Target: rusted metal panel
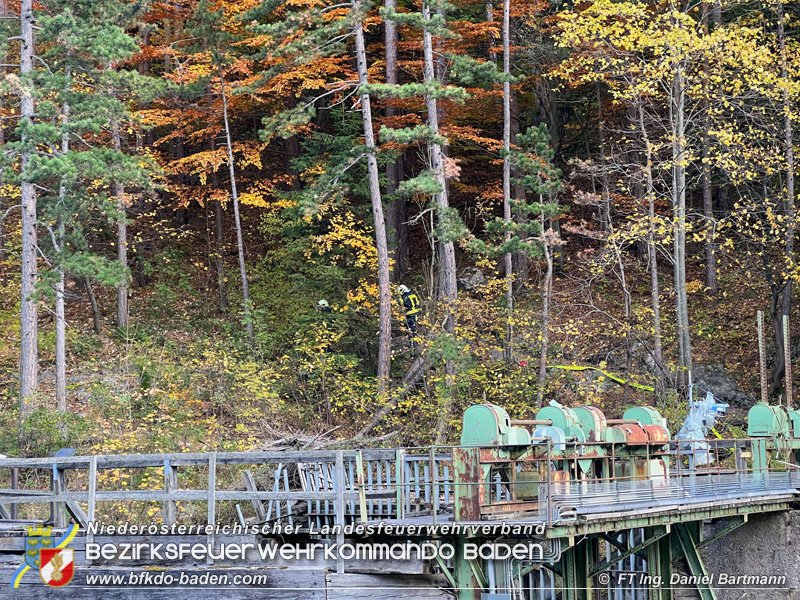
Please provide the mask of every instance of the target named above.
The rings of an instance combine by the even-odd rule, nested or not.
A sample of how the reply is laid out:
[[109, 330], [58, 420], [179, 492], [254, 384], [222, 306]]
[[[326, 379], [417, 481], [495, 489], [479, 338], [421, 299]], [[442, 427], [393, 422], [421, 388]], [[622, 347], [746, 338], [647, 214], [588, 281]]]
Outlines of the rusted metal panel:
[[642, 426], [629, 424], [627, 425], [616, 425], [610, 428], [621, 435], [627, 444], [631, 445], [640, 444], [646, 444], [649, 440], [649, 436]]
[[664, 427], [660, 425], [644, 425], [643, 428], [647, 432], [650, 442], [661, 442], [668, 443], [670, 440], [670, 435], [668, 430]]
[[469, 521], [478, 521], [481, 517], [481, 504], [485, 503], [486, 489], [484, 478], [484, 471], [480, 464], [480, 452], [478, 448], [453, 448], [453, 459], [455, 495], [454, 515], [456, 520]]

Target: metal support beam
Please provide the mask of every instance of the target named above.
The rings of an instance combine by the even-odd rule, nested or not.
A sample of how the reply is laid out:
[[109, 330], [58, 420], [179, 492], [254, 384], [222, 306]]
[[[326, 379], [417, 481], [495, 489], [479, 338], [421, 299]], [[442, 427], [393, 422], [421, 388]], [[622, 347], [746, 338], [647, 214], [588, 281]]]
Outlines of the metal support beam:
[[696, 545], [698, 549], [706, 546], [716, 541], [744, 524], [748, 522], [747, 515], [743, 515], [742, 517], [735, 517], [731, 519], [729, 524], [723, 529], [709, 538], [703, 540]]
[[[671, 541], [669, 536], [665, 537], [661, 537], [654, 543], [650, 544], [647, 548], [647, 565], [648, 575], [650, 579], [647, 587], [649, 591], [649, 600], [672, 600], [671, 578], [672, 570], [672, 562]], [[651, 529], [647, 532], [652, 536], [658, 535], [656, 529]]]
[[474, 560], [468, 560], [463, 557], [463, 549], [458, 542], [463, 541], [464, 537], [456, 540], [456, 546], [455, 567], [454, 572], [456, 587], [456, 597], [460, 600], [479, 600], [486, 585], [481, 568]]
[[590, 575], [595, 575], [605, 570], [610, 566], [619, 562], [645, 549], [655, 542], [669, 534], [669, 530], [665, 529], [656, 534], [637, 545], [623, 552], [619, 555], [596, 566], [591, 570]]
[[692, 534], [690, 528], [682, 524], [676, 525], [676, 532], [678, 540], [682, 549], [691, 574], [697, 581], [696, 586], [702, 600], [716, 600], [716, 594], [712, 587], [707, 583], [709, 580], [704, 564], [697, 550], [697, 542], [695, 538]]
[[562, 598], [569, 600], [588, 600], [591, 596], [591, 576], [589, 572], [589, 567], [592, 556], [590, 540], [586, 539], [577, 545], [567, 549], [562, 555], [560, 563], [562, 574]]

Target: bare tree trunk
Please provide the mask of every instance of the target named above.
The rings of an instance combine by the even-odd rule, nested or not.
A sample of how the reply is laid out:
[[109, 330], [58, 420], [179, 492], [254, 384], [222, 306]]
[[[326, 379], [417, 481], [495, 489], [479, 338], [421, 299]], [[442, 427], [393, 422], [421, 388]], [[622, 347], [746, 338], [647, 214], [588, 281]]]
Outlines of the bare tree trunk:
[[224, 265], [223, 244], [222, 207], [220, 200], [216, 199], [214, 204], [215, 218], [215, 265], [217, 276], [219, 303], [221, 311], [227, 312], [229, 305], [225, 275]]
[[[55, 284], [56, 353], [56, 404], [58, 412], [67, 413], [66, 392], [66, 332], [65, 309], [65, 275], [63, 266], [58, 266], [58, 278]], [[59, 218], [57, 233], [60, 243], [61, 250], [58, 252], [63, 252], [64, 236], [64, 227], [63, 220]]]
[[[398, 281], [409, 268], [408, 228], [405, 202], [405, 198], [389, 198], [387, 205], [387, 243], [393, 260], [392, 279]], [[398, 84], [397, 41], [397, 30], [396, 23], [390, 19], [385, 19], [384, 24], [384, 32], [386, 63], [386, 84], [393, 85]], [[390, 160], [386, 165], [386, 193], [388, 197], [397, 190], [402, 172], [402, 154], [394, 160]], [[385, 113], [387, 117], [392, 117], [398, 112], [389, 98], [386, 105]], [[396, 9], [396, 0], [385, 0], [385, 9], [390, 10]]]
[[95, 333], [99, 335], [101, 332], [101, 324], [99, 308], [93, 289], [91, 282], [86, 276], [83, 281], [91, 307], [93, 319], [93, 329]]
[[[361, 94], [361, 108], [367, 159], [370, 195], [372, 205], [378, 262], [379, 296], [379, 352], [377, 369], [379, 398], [383, 398], [389, 387], [391, 360], [391, 303], [389, 259], [377, 160], [371, 110], [371, 102], [369, 94], [365, 92]], [[359, 84], [362, 88], [368, 85], [366, 53], [364, 42], [360, 0], [353, 0], [353, 11], [358, 17], [354, 28], [356, 56]]]
[[239, 262], [242, 287], [244, 314], [247, 329], [247, 333], [250, 344], [254, 345], [254, 326], [251, 311], [248, 280], [247, 276], [241, 222], [240, 217], [238, 195], [236, 184], [235, 170], [228, 114], [227, 98], [223, 72], [220, 65], [219, 74], [223, 104], [223, 117], [226, 136], [232, 199], [233, 203]]
[[[703, 77], [702, 81], [703, 89], [704, 129], [702, 140], [702, 155], [701, 178], [704, 217], [706, 222], [705, 256], [706, 262], [706, 282], [711, 294], [716, 295], [718, 291], [716, 258], [715, 258], [713, 198], [712, 191], [710, 159], [710, 137], [708, 132], [710, 128], [710, 117], [708, 67], [708, 60], [703, 61]], [[708, 35], [709, 2], [703, 2], [703, 8], [702, 17], [704, 33]]]
[[[56, 347], [56, 402], [57, 410], [62, 413], [67, 413], [66, 388], [66, 331], [65, 308], [65, 278], [64, 261], [66, 249], [65, 244], [65, 227], [61, 212], [65, 210], [64, 203], [67, 191], [66, 187], [67, 183], [66, 178], [62, 177], [59, 188], [59, 206], [57, 211], [59, 215], [56, 232], [54, 248], [58, 255], [57, 269], [58, 277], [55, 286]], [[62, 133], [61, 150], [63, 156], [69, 152], [69, 137], [67, 133]], [[70, 106], [65, 102], [62, 108], [62, 118], [65, 123], [69, 120]], [[65, 426], [63, 422], [60, 427], [64, 430]]]
[[[502, 37], [503, 47], [503, 147], [504, 156], [503, 165], [503, 216], [506, 228], [505, 237], [505, 244], [511, 243], [511, 159], [510, 155], [511, 137], [511, 97], [510, 74], [510, 0], [504, 0], [503, 5]], [[506, 362], [510, 365], [513, 360], [513, 313], [514, 307], [513, 284], [514, 278], [511, 252], [507, 251], [504, 256], [506, 285], [507, 320], [506, 329], [505, 352]], [[491, 6], [490, 2], [487, 6]]]
[[603, 231], [608, 231], [610, 224], [611, 206], [608, 157], [607, 154], [605, 128], [602, 109], [602, 93], [599, 84], [596, 87], [596, 94], [598, 106], [598, 130], [600, 142], [600, 147], [602, 167], [601, 176], [602, 188], [602, 192], [600, 208], [600, 226]]
[[[227, 312], [229, 306], [225, 276], [224, 258], [223, 251], [223, 237], [222, 206], [218, 197], [215, 197], [214, 204], [215, 240], [214, 261], [217, 280], [219, 307], [222, 312]], [[219, 189], [219, 179], [216, 169], [211, 176], [211, 183], [213, 191]], [[210, 140], [210, 148], [213, 152], [215, 145], [212, 137]]]
[[[456, 312], [457, 290], [457, 277], [454, 244], [449, 240], [439, 241], [440, 269], [441, 280], [439, 287], [444, 297], [446, 314], [445, 329], [451, 336], [455, 336], [457, 316]], [[441, 145], [435, 140], [429, 143], [431, 165], [434, 176], [441, 189], [436, 195], [440, 226], [447, 227], [449, 203], [447, 183], [444, 170], [444, 157]], [[431, 17], [430, 6], [427, 0], [423, 0], [422, 6], [423, 28], [423, 70], [424, 82], [431, 86], [435, 80], [432, 34], [427, 27]], [[452, 406], [452, 389], [455, 381], [455, 362], [447, 358], [445, 366], [445, 382], [451, 396], [446, 407], [440, 411], [437, 426], [436, 444], [441, 443], [446, 439], [448, 423]], [[425, 100], [429, 126], [434, 136], [439, 137], [439, 120], [437, 100], [434, 96], [426, 95]]]
[[678, 114], [679, 140], [677, 177], [679, 197], [679, 220], [678, 224], [680, 255], [679, 267], [680, 271], [680, 280], [679, 289], [682, 321], [681, 330], [684, 340], [683, 344], [685, 356], [685, 365], [690, 372], [693, 367], [688, 310], [688, 302], [686, 284], [686, 169], [684, 165], [686, 156], [685, 139], [685, 95], [683, 79], [681, 70]]
[[[685, 256], [686, 232], [686, 177], [685, 162], [686, 158], [685, 139], [685, 97], [683, 67], [680, 61], [676, 61], [674, 79], [672, 87], [671, 114], [673, 139], [672, 150], [673, 155], [672, 176], [672, 195], [674, 218], [674, 262], [677, 334], [679, 347], [679, 368], [690, 372], [692, 368], [691, 347], [688, 314], [688, 304], [686, 287]], [[684, 381], [687, 373], [681, 373], [677, 380]]]
[[646, 150], [646, 193], [648, 205], [648, 258], [650, 269], [651, 302], [653, 313], [653, 327], [654, 331], [653, 350], [653, 356], [656, 364], [656, 368], [661, 370], [661, 375], [665, 374], [665, 369], [663, 361], [659, 285], [655, 239], [655, 194], [653, 178], [652, 148], [644, 120], [644, 112], [640, 102], [638, 105], [638, 113], [640, 129]]
[[[794, 221], [796, 212], [794, 194], [794, 170], [793, 131], [791, 119], [791, 112], [792, 108], [788, 90], [789, 80], [787, 65], [787, 56], [785, 38], [783, 1], [777, 0], [778, 38], [781, 63], [781, 78], [785, 84], [782, 89], [784, 120], [784, 134], [786, 169], [786, 196], [784, 205], [787, 216], [787, 226], [785, 238], [785, 250], [787, 266], [786, 271], [786, 283], [783, 291], [782, 306], [784, 315], [791, 316], [792, 294], [792, 282], [790, 274], [794, 266], [794, 240], [795, 232]], [[786, 357], [786, 362], [790, 361], [790, 357]]]
[[[632, 355], [631, 330], [632, 326], [631, 299], [631, 293], [627, 283], [625, 269], [620, 250], [615, 241], [611, 241], [612, 246], [619, 270], [620, 283], [623, 293], [624, 319], [626, 328], [625, 332], [626, 348], [626, 372], [630, 374], [632, 366]], [[625, 397], [626, 401], [630, 391], [630, 387], [626, 382], [624, 399]]]
[[553, 267], [553, 256], [552, 249], [546, 241], [543, 244], [543, 252], [546, 262], [546, 270], [542, 286], [542, 333], [541, 350], [539, 362], [537, 389], [537, 408], [541, 408], [543, 402], [547, 376], [547, 356], [549, 345], [549, 316], [552, 293]]
[[[486, 17], [487, 24], [494, 25], [494, 11], [493, 0], [486, 0], [485, 5]], [[489, 53], [489, 57], [492, 62], [496, 62], [497, 59], [496, 52], [490, 49]], [[496, 36], [492, 32], [489, 44], [493, 47], [496, 41]]]
[[[456, 316], [454, 312], [454, 304], [457, 299], [457, 283], [454, 245], [452, 241], [441, 241], [439, 245], [439, 252], [443, 266], [444, 280], [441, 285], [446, 301], [449, 302], [446, 329], [451, 332], [455, 331]], [[430, 143], [431, 164], [434, 176], [441, 189], [436, 196], [436, 202], [442, 213], [439, 218], [447, 220], [443, 215], [449, 208], [448, 190], [444, 170], [444, 157], [441, 145], [435, 141]], [[430, 85], [435, 80], [432, 41], [431, 33], [426, 29], [423, 34], [424, 54], [424, 81]], [[426, 96], [426, 103], [429, 125], [434, 136], [439, 136], [439, 130], [437, 100], [434, 96]], [[426, 1], [423, 5], [423, 19], [429, 21], [431, 17], [429, 6]]]
[[[4, 220], [0, 217], [0, 263], [4, 262], [7, 254], [6, 250], [5, 231]], [[5, 210], [5, 206], [3, 188], [4, 190], [2, 172], [0, 170], [0, 216], [4, 215]], [[0, 19], [5, 19], [8, 15], [6, 0], [0, 0]], [[0, 147], [3, 147], [5, 143], [5, 125], [4, 121], [0, 121]], [[4, 53], [0, 55], [0, 65], [6, 64], [8, 56]], [[0, 66], [0, 78], [4, 78], [6, 70], [5, 66]], [[0, 111], [4, 110], [4, 97], [0, 93]]]
[[715, 257], [714, 226], [713, 199], [710, 172], [710, 167], [705, 161], [709, 156], [710, 151], [708, 141], [708, 136], [704, 134], [704, 139], [702, 152], [703, 164], [701, 171], [701, 178], [703, 202], [703, 210], [707, 228], [705, 238], [706, 282], [711, 294], [716, 295], [718, 291], [716, 257]]
[[[117, 327], [126, 331], [129, 326], [129, 308], [128, 304], [129, 282], [127, 271], [128, 267], [128, 261], [127, 252], [128, 248], [127, 233], [127, 205], [124, 187], [120, 182], [115, 181], [113, 185], [114, 192], [117, 202], [118, 215], [117, 228], [117, 244], [118, 260], [122, 269], [125, 273], [123, 281], [117, 288]], [[119, 124], [115, 122], [112, 129], [112, 137], [113, 147], [116, 152], [121, 152], [121, 142]]]
[[[34, 297], [37, 278], [37, 204], [35, 188], [27, 173], [31, 158], [30, 151], [24, 150], [21, 155], [21, 188], [22, 222], [20, 337], [20, 419], [21, 425], [33, 408], [32, 402], [38, 386], [38, 325], [36, 301]], [[27, 79], [33, 73], [34, 29], [33, 0], [21, 0], [20, 9], [21, 23], [20, 72], [24, 82], [21, 94], [21, 103], [20, 112], [22, 119], [32, 122], [35, 115], [35, 108], [32, 90], [26, 87], [33, 84]], [[23, 135], [23, 144], [27, 141]]]
[[[513, 257], [515, 277], [514, 284], [517, 292], [523, 289], [528, 283], [531, 266], [531, 261], [528, 255], [524, 252], [515, 252]], [[511, 89], [511, 137], [512, 143], [515, 143], [520, 130], [519, 106], [515, 91]], [[526, 192], [524, 187], [521, 183], [517, 182], [513, 184], [513, 198], [518, 202], [523, 203], [526, 196]], [[528, 220], [528, 216], [517, 210], [515, 216], [516, 222], [520, 223]], [[512, 175], [518, 178], [520, 174], [512, 165]]]

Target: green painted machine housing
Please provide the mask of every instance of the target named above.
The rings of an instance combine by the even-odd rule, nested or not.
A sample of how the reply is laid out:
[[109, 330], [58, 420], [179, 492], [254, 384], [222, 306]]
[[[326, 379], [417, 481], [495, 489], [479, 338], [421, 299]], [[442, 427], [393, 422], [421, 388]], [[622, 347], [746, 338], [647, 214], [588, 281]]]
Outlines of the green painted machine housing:
[[793, 410], [789, 410], [789, 416], [791, 421], [792, 427], [792, 437], [796, 438], [800, 438], [800, 411]]
[[[790, 418], [790, 412], [783, 406], [772, 406], [762, 402], [759, 402], [750, 409], [748, 413], [748, 426], [747, 433], [749, 437], [780, 437], [785, 438], [794, 437], [797, 430], [795, 424], [796, 422], [794, 418]], [[796, 425], [800, 425], [799, 421]]]
[[664, 425], [664, 420], [658, 410], [649, 406], [635, 406], [627, 409], [623, 415], [623, 419], [639, 421], [643, 425]]
[[567, 438], [579, 442], [583, 442], [587, 441], [587, 436], [582, 427], [579, 419], [575, 412], [570, 408], [563, 406], [548, 406], [541, 408], [537, 413], [536, 420], [550, 420], [553, 426], [561, 429]]
[[607, 428], [606, 419], [602, 411], [592, 406], [577, 406], [572, 409], [578, 420], [579, 424], [585, 435], [586, 441], [591, 442], [599, 442], [603, 441], [604, 432]]
[[461, 446], [530, 446], [531, 440], [529, 432], [523, 428], [511, 426], [509, 415], [503, 408], [492, 404], [480, 404], [471, 406], [464, 412], [461, 440]]

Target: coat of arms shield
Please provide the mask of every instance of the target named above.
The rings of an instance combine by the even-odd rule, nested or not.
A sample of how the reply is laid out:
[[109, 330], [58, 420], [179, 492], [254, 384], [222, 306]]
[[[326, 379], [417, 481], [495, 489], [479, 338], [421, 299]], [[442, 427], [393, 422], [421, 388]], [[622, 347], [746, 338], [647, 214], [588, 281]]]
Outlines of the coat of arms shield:
[[31, 567], [38, 570], [41, 564], [40, 557], [40, 550], [54, 548], [55, 546], [55, 538], [51, 536], [52, 528], [35, 527], [37, 528], [29, 528], [25, 544], [25, 563]]
[[41, 558], [41, 564], [39, 568], [41, 580], [49, 586], [56, 587], [60, 587], [69, 583], [72, 579], [74, 575], [74, 549], [70, 548], [55, 549], [53, 548], [40, 550]]

